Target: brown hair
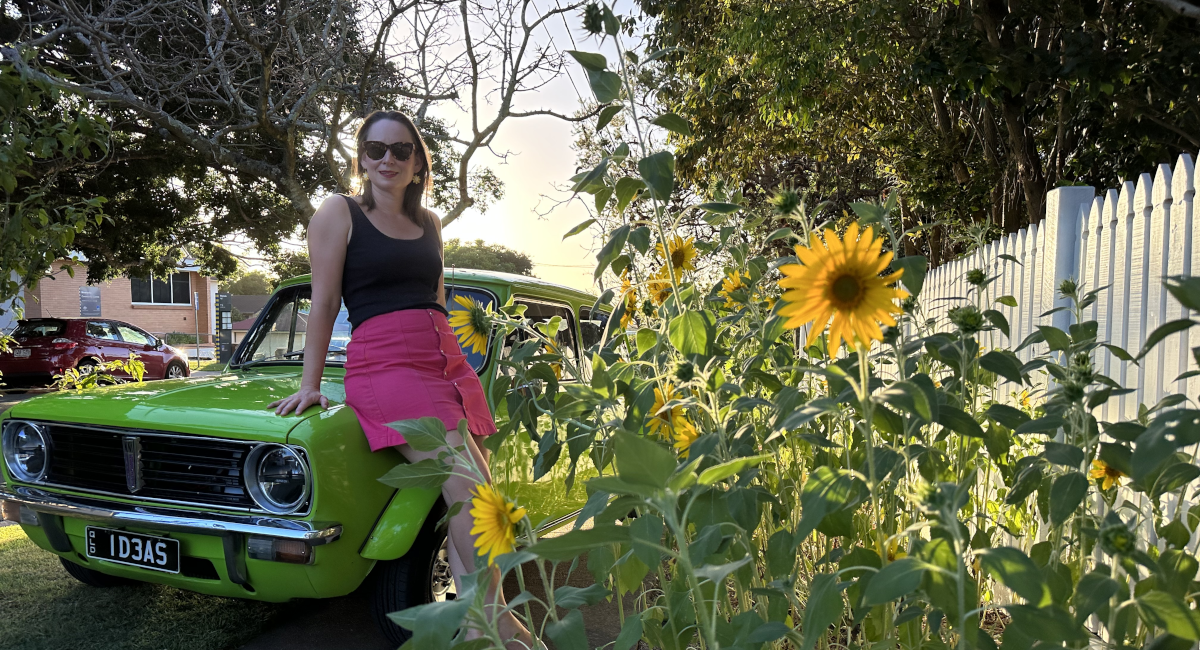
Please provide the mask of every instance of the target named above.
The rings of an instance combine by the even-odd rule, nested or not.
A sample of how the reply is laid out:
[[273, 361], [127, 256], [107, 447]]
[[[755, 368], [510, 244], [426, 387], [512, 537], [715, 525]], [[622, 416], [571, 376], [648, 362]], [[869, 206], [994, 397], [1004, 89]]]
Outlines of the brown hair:
[[390, 120], [398, 122], [407, 127], [413, 135], [415, 142], [414, 157], [422, 163], [422, 168], [411, 183], [405, 188], [402, 203], [402, 208], [407, 216], [422, 227], [429, 226], [430, 214], [422, 208], [424, 193], [432, 189], [431, 159], [420, 132], [412, 120], [402, 112], [378, 110], [367, 115], [356, 134], [356, 155], [351, 169], [354, 175], [363, 175], [362, 203], [369, 210], [374, 209], [376, 205], [371, 182], [361, 169], [360, 163], [370, 125], [382, 120]]

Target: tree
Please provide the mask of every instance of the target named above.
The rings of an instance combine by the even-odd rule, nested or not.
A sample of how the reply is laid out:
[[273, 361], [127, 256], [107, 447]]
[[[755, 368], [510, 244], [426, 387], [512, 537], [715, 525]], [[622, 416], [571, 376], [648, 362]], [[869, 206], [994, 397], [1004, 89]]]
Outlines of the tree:
[[240, 274], [221, 284], [220, 290], [235, 295], [267, 295], [272, 292], [274, 283], [266, 272], [258, 270], [252, 270]]
[[456, 268], [488, 270], [523, 275], [532, 276], [533, 262], [528, 255], [500, 245], [486, 244], [481, 238], [472, 242], [463, 244], [457, 237], [444, 242], [444, 265], [446, 269]]
[[1200, 45], [1193, 21], [1141, 0], [1106, 3], [1091, 0], [957, 3], [827, 2], [820, 0], [735, 0], [723, 3], [642, 0], [642, 6], [657, 17], [656, 46], [686, 46], [667, 55], [662, 100], [690, 121], [692, 134], [677, 138], [681, 179], [702, 189], [725, 177], [744, 181], [747, 197], [763, 200], [778, 186], [790, 182], [841, 205], [899, 189], [904, 197], [900, 212], [906, 226], [940, 222], [921, 243], [935, 262], [951, 254], [944, 241], [967, 231], [956, 224], [992, 224], [1011, 231], [1042, 218], [1045, 191], [1063, 182], [1107, 186], [1200, 145], [1200, 119], [1194, 54]]
[[281, 251], [274, 254], [271, 258], [270, 267], [275, 279], [272, 283], [272, 291], [282, 281], [290, 278], [311, 273], [311, 267], [307, 250], [296, 250], [294, 251]]
[[[562, 59], [550, 45], [538, 45], [532, 37], [544, 32], [544, 23], [580, 6], [570, 3], [540, 12], [527, 0], [484, 3], [479, 0], [308, 0], [254, 4], [202, 0], [162, 1], [0, 0], [0, 56], [27, 79], [86, 99], [85, 110], [110, 122], [113, 130], [108, 154], [74, 164], [92, 173], [81, 183], [61, 183], [53, 188], [64, 197], [106, 197], [122, 203], [112, 223], [81, 233], [76, 245], [91, 259], [90, 278], [97, 281], [129, 270], [161, 272], [177, 261], [185, 246], [227, 275], [236, 262], [214, 242], [242, 234], [263, 250], [295, 233], [315, 210], [308, 197], [355, 190], [349, 167], [354, 152], [345, 146], [362, 117], [375, 108], [400, 108], [412, 114], [427, 136], [434, 160], [435, 191], [432, 200], [448, 224], [468, 208], [484, 209], [503, 194], [495, 175], [473, 163], [475, 152], [490, 146], [506, 119], [556, 113], [517, 107], [525, 95], [559, 70]], [[429, 113], [436, 104], [461, 98], [471, 113], [468, 129], [455, 133]], [[40, 183], [50, 173], [44, 165], [32, 174]]]

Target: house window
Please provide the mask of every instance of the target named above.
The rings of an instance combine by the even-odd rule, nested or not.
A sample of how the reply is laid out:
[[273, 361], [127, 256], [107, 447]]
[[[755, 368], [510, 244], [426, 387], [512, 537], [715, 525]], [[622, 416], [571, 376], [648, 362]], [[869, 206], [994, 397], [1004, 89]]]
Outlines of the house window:
[[169, 279], [151, 278], [131, 278], [131, 297], [133, 303], [162, 304], [191, 304], [192, 295], [190, 283], [190, 274], [186, 272], [170, 274]]

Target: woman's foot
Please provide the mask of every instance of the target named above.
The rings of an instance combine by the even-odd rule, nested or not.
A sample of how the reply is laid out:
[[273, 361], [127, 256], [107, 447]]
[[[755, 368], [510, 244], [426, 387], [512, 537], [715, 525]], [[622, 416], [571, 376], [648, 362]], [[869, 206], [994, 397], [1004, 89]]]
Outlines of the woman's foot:
[[498, 622], [498, 627], [502, 638], [508, 641], [506, 645], [506, 650], [543, 650], [547, 647], [538, 641], [535, 645], [532, 634], [511, 612], [504, 613]]

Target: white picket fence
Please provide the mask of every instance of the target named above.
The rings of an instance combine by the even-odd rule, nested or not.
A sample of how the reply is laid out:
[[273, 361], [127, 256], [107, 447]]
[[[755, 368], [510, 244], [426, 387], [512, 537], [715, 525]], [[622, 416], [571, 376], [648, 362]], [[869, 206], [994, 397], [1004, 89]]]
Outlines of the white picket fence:
[[[965, 258], [942, 265], [928, 273], [920, 301], [926, 317], [944, 319], [948, 310], [969, 298], [966, 273], [975, 268], [997, 277], [984, 294], [984, 308], [998, 309], [1010, 323], [1010, 340], [995, 332], [994, 345], [1014, 348], [1041, 325], [1054, 325], [1065, 330], [1075, 319], [1067, 309], [1045, 317], [1041, 314], [1069, 303], [1058, 297], [1058, 286], [1067, 277], [1080, 282], [1084, 291], [1108, 286], [1083, 317], [1099, 322], [1098, 340], [1116, 345], [1136, 356], [1148, 334], [1164, 323], [1188, 316], [1179, 303], [1169, 296], [1162, 283], [1164, 277], [1200, 273], [1200, 223], [1193, 224], [1197, 182], [1193, 158], [1184, 153], [1174, 165], [1160, 164], [1154, 176], [1147, 174], [1097, 195], [1093, 187], [1063, 187], [1048, 192], [1046, 220], [993, 242]], [[1097, 371], [1136, 392], [1109, 401], [1097, 419], [1111, 421], [1136, 416], [1139, 402], [1152, 406], [1169, 393], [1184, 393], [1194, 398], [1200, 394], [1200, 376], [1176, 382], [1178, 375], [1197, 368], [1190, 349], [1200, 345], [1200, 327], [1169, 338], [1137, 365], [1122, 361], [1103, 348], [1097, 354]], [[1042, 343], [1019, 353], [1025, 361], [1046, 347]], [[995, 299], [1007, 295], [1016, 298], [1016, 308], [998, 304]]]

